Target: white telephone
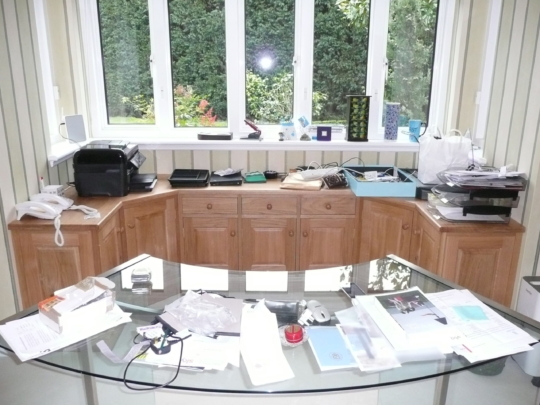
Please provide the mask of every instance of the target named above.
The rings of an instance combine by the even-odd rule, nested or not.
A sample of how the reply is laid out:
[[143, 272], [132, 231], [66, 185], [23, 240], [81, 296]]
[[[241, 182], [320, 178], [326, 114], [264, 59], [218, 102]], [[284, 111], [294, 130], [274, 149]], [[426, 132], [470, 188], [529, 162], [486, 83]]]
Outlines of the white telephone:
[[99, 218], [99, 212], [95, 209], [84, 206], [77, 206], [73, 205], [73, 200], [57, 195], [42, 193], [31, 196], [29, 201], [20, 203], [15, 206], [17, 213], [17, 220], [19, 220], [25, 215], [29, 215], [43, 219], [53, 219], [56, 231], [55, 236], [55, 241], [58, 246], [63, 246], [64, 242], [63, 236], [60, 230], [60, 218], [63, 210], [82, 210], [88, 217], [95, 218]]

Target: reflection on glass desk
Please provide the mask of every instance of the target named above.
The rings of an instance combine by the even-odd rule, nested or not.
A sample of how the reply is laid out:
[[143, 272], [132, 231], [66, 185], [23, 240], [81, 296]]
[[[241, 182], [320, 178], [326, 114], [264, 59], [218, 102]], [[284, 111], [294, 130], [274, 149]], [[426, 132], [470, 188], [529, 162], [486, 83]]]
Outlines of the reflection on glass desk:
[[[417, 286], [425, 293], [437, 292], [459, 287], [395, 256], [390, 256], [366, 263], [319, 270], [283, 272], [279, 271], [229, 271], [169, 262], [146, 255], [142, 255], [103, 274], [115, 283], [116, 301], [127, 312], [132, 312], [132, 322], [121, 325], [77, 344], [34, 360], [53, 367], [103, 379], [122, 385], [125, 364], [114, 364], [104, 357], [96, 347], [96, 342], [103, 340], [122, 357], [132, 346], [137, 327], [150, 324], [163, 308], [189, 290], [201, 289], [226, 296], [245, 299], [292, 300], [318, 300], [332, 313], [351, 307], [351, 300], [343, 290], [352, 284], [364, 293], [373, 294], [399, 290]], [[435, 383], [426, 400], [413, 403], [484, 403], [480, 402], [460, 402], [458, 391], [463, 393], [462, 381], [475, 381], [479, 379], [489, 388], [485, 394], [501, 401], [488, 403], [502, 403], [538, 404], [538, 390], [531, 382], [531, 378], [509, 357], [470, 365], [454, 354], [447, 355], [445, 360], [405, 363], [399, 368], [373, 373], [364, 373], [357, 369], [339, 370], [320, 372], [308, 343], [297, 347], [284, 347], [283, 351], [295, 375], [294, 379], [258, 387], [252, 385], [242, 362], [239, 368], [229, 366], [223, 371], [210, 371], [198, 373], [183, 370], [168, 389], [216, 393], [247, 394], [302, 394], [395, 388], [430, 380]], [[130, 366], [128, 380], [148, 387], [161, 385], [175, 374], [176, 369], [159, 369], [151, 365], [134, 363]], [[478, 297], [504, 317], [525, 330], [537, 339], [540, 335], [540, 324], [492, 301]], [[131, 283], [131, 272], [138, 267], [152, 270], [151, 282], [142, 288]], [[0, 324], [35, 312], [35, 307], [0, 322]], [[507, 402], [504, 397], [520, 394], [523, 400]], [[9, 350], [9, 346], [0, 337], [0, 347]], [[478, 394], [479, 386], [475, 384], [471, 391]], [[506, 386], [504, 381], [512, 381], [511, 385]]]

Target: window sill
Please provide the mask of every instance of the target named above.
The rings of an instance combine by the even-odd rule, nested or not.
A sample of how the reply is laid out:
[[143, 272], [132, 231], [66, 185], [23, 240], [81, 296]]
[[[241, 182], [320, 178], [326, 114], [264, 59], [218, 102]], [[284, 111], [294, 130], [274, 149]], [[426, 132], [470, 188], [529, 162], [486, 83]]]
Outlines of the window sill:
[[[305, 151], [309, 150], [318, 151], [348, 151], [397, 152], [418, 152], [419, 143], [399, 140], [395, 141], [375, 140], [367, 142], [349, 142], [342, 140], [328, 141], [280, 141], [275, 139], [251, 140], [234, 139], [229, 141], [207, 141], [194, 139], [190, 140], [176, 140], [164, 138], [158, 139], [154, 138], [150, 139], [138, 138], [130, 141], [138, 144], [140, 149], [145, 150], [231, 150], [298, 151]], [[76, 151], [85, 144], [71, 144], [64, 141], [51, 146], [51, 154], [47, 157], [51, 167], [71, 158]]]

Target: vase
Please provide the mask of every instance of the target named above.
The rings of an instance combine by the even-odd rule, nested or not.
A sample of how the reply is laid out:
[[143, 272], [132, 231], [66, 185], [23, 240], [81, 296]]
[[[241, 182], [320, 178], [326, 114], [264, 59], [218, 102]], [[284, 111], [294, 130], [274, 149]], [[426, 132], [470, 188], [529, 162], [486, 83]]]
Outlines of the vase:
[[347, 137], [347, 141], [368, 141], [368, 130], [369, 116], [370, 96], [362, 95], [348, 95], [348, 114]]
[[385, 130], [384, 135], [384, 140], [396, 140], [397, 138], [398, 129], [400, 113], [400, 103], [392, 103], [388, 102], [386, 105]]

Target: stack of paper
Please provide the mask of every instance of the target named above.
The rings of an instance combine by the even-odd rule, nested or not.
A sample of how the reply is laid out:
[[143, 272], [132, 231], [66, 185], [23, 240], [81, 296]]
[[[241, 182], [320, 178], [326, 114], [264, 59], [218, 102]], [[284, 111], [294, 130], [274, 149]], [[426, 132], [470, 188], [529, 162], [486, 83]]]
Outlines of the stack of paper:
[[63, 348], [104, 331], [121, 324], [131, 322], [130, 313], [124, 313], [116, 304], [113, 309], [100, 317], [92, 318], [91, 321], [81, 325], [80, 329], [71, 329], [60, 334], [54, 331], [40, 321], [38, 314], [9, 322], [4, 325], [0, 326], [0, 333], [21, 361], [33, 359]]

